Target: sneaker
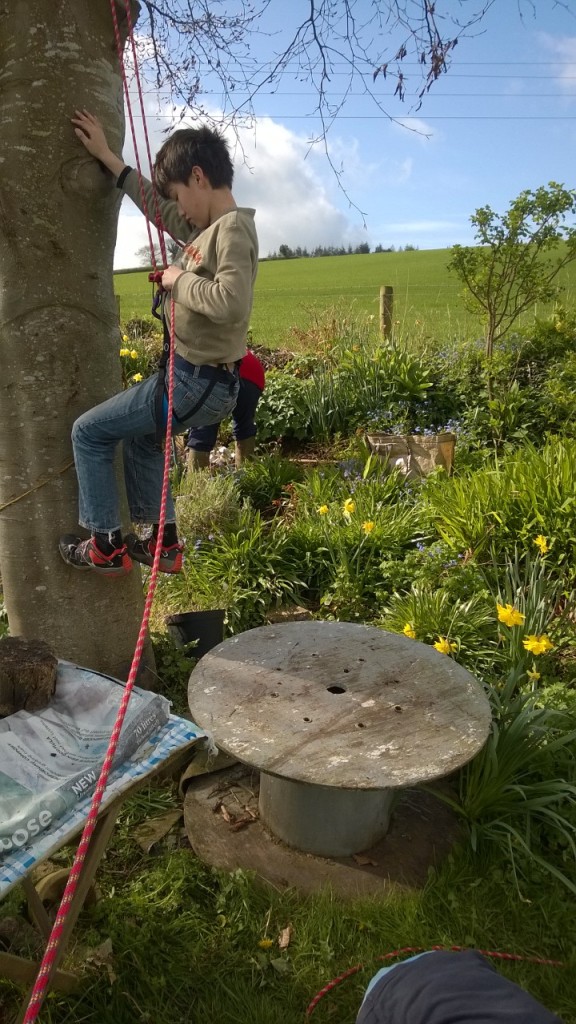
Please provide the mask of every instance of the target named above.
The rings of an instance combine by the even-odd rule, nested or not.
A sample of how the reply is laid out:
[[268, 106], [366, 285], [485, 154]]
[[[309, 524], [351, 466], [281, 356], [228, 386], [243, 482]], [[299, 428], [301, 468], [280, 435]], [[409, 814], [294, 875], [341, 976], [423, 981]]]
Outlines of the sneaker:
[[[126, 543], [129, 555], [134, 560], [151, 567], [153, 564], [157, 541], [152, 534], [142, 539], [133, 533], [126, 536]], [[178, 573], [182, 570], [184, 545], [179, 541], [171, 545], [162, 548], [159, 563], [159, 570], [166, 573], [173, 574]]]
[[108, 555], [100, 551], [94, 538], [83, 540], [72, 534], [68, 534], [61, 537], [59, 543], [59, 550], [62, 557], [67, 564], [79, 570], [93, 570], [101, 575], [114, 576], [126, 575], [133, 567], [125, 544]]

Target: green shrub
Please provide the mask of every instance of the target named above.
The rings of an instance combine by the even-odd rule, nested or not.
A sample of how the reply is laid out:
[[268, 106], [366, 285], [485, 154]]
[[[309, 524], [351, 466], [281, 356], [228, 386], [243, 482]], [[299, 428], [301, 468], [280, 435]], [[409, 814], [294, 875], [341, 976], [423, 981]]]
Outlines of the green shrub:
[[451, 479], [430, 477], [425, 486], [423, 502], [425, 511], [440, 537], [455, 551], [472, 553], [479, 559], [492, 549], [499, 560], [507, 553], [512, 554], [516, 546], [534, 551], [534, 538], [541, 534], [546, 537], [551, 549], [548, 561], [570, 580], [574, 575], [574, 556], [576, 549], [576, 441], [551, 439], [540, 452], [530, 444], [500, 460], [494, 459], [484, 468], [463, 476], [455, 476]]
[[[472, 847], [475, 851], [487, 845], [495, 845], [517, 874], [527, 873], [533, 864], [554, 876], [575, 893], [574, 871], [576, 864], [576, 799], [574, 746], [576, 739], [576, 721], [573, 716], [552, 708], [539, 706], [538, 692], [523, 692], [520, 686], [523, 672], [522, 668], [510, 672], [503, 686], [490, 688], [493, 722], [491, 732], [485, 747], [459, 774], [457, 800], [439, 791], [435, 794], [451, 806], [466, 824]], [[555, 837], [566, 863], [566, 870], [562, 869], [546, 849]]]
[[264, 511], [268, 511], [288, 493], [286, 489], [294, 482], [302, 479], [303, 471], [300, 466], [276, 454], [259, 456], [245, 463], [239, 471], [236, 478], [238, 491], [242, 497], [249, 500], [254, 508]]
[[172, 611], [182, 611], [199, 607], [221, 607], [227, 609], [227, 627], [229, 632], [234, 633], [262, 624], [268, 609], [286, 603], [297, 603], [303, 584], [300, 573], [301, 567], [294, 558], [289, 546], [286, 532], [265, 523], [259, 514], [243, 508], [234, 528], [199, 543], [185, 561], [184, 572], [170, 580], [170, 585], [161, 591], [163, 602], [170, 601]]
[[296, 376], [288, 370], [270, 370], [266, 376], [266, 386], [258, 405], [256, 416], [256, 421], [258, 428], [258, 439], [262, 442], [284, 438], [305, 439], [309, 432], [309, 406], [306, 399], [306, 391], [309, 382]]
[[204, 539], [215, 533], [237, 528], [240, 518], [240, 495], [233, 476], [226, 474], [211, 475], [208, 473], [191, 471], [184, 474], [179, 485], [179, 494], [176, 500], [176, 512], [179, 534], [191, 543], [198, 538]]

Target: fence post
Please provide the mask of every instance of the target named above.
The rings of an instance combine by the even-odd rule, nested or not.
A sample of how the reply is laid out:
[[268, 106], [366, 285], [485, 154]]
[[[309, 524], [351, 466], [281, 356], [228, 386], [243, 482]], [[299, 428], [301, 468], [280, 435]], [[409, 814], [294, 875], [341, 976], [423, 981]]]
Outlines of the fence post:
[[393, 288], [390, 286], [380, 286], [380, 333], [384, 339], [390, 338], [392, 333], [393, 313]]

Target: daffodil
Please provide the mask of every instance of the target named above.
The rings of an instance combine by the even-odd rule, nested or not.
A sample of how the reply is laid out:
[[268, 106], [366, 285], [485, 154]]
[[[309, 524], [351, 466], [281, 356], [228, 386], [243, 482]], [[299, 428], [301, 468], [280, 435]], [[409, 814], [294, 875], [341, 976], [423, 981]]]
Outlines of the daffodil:
[[322, 516], [328, 514], [329, 510], [329, 509], [328, 505], [324, 504], [320, 506], [319, 506], [317, 510], [318, 514]]
[[371, 533], [375, 526], [375, 523], [372, 521], [366, 521], [362, 524], [362, 528], [366, 534], [367, 534]]
[[523, 625], [526, 616], [509, 603], [504, 606], [498, 603], [496, 605], [498, 617], [498, 621], [509, 627], [512, 627], [516, 625]]
[[433, 647], [442, 654], [449, 655], [457, 649], [457, 644], [453, 642], [450, 642], [447, 638], [439, 636], [438, 640], [433, 644]]
[[526, 674], [528, 678], [531, 682], [537, 682], [541, 677], [541, 673], [537, 671], [533, 668], [532, 670], [527, 670]]
[[527, 635], [523, 640], [523, 647], [535, 656], [546, 653], [553, 649], [554, 646], [550, 640], [546, 635]]
[[412, 639], [416, 639], [416, 633], [413, 624], [407, 622], [403, 628], [403, 634], [408, 637]]
[[132, 359], [137, 359], [139, 355], [138, 351], [134, 349], [132, 350], [131, 350], [129, 354]]
[[550, 549], [548, 542], [546, 537], [540, 534], [534, 539], [534, 543], [539, 549], [541, 555], [546, 554]]
[[347, 498], [343, 505], [343, 510], [344, 514], [349, 516], [355, 511], [356, 505], [353, 499]]
[[126, 334], [123, 334], [122, 336], [122, 340], [124, 343], [128, 343], [130, 339], [129, 338]]
[[143, 376], [141, 373], [137, 373], [132, 376], [132, 378], [133, 382], [137, 383], [143, 380]]
[[269, 938], [264, 938], [258, 941], [258, 946], [262, 949], [270, 949], [273, 944], [273, 940]]
[[130, 355], [130, 350], [126, 348], [121, 348], [119, 353], [121, 357], [125, 357]]

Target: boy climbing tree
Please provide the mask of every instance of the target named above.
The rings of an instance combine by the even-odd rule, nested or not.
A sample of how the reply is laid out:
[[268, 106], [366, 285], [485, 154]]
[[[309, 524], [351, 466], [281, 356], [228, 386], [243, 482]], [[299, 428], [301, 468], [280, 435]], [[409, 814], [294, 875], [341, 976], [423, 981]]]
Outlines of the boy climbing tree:
[[[218, 423], [235, 407], [238, 391], [238, 364], [245, 354], [258, 256], [258, 246], [253, 209], [238, 208], [232, 194], [233, 168], [227, 144], [219, 134], [207, 128], [177, 130], [161, 147], [154, 163], [154, 185], [143, 179], [141, 191], [138, 174], [110, 149], [102, 126], [95, 116], [83, 109], [72, 118], [75, 132], [87, 151], [115, 177], [116, 183], [152, 221], [155, 215], [154, 186], [160, 195], [158, 202], [164, 229], [184, 245], [181, 259], [162, 272], [162, 287], [174, 304], [175, 345], [173, 407], [173, 432], [184, 433], [192, 427]], [[165, 426], [167, 405], [162, 375], [156, 374], [81, 415], [73, 425], [72, 442], [79, 489], [79, 523], [92, 534], [87, 540], [70, 533], [60, 537], [59, 548], [63, 559], [74, 568], [112, 576], [126, 575], [134, 560], [152, 566], [157, 543], [161, 542], [160, 570], [171, 574], [181, 571], [183, 547], [177, 536], [174, 504], [169, 490], [163, 536], [157, 537], [163, 475], [163, 456], [156, 438]], [[124, 475], [132, 523], [152, 525], [152, 532], [142, 540], [134, 533], [123, 539], [113, 460], [119, 441], [123, 441]], [[164, 319], [170, 318], [170, 301], [162, 303]]]

